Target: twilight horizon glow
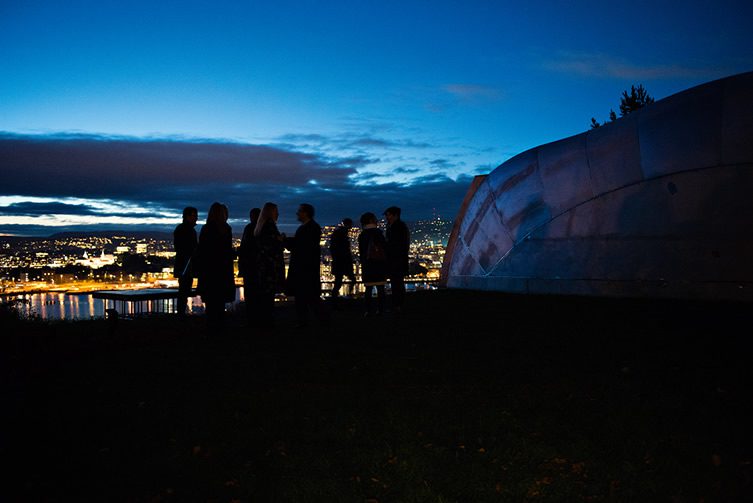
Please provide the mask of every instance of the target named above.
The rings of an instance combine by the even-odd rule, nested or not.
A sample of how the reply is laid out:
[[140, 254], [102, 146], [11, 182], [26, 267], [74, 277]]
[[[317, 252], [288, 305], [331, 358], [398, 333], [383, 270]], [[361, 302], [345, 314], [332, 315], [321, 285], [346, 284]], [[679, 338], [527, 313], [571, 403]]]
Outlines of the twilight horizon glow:
[[614, 6], [591, 2], [558, 3], [458, 2], [223, 2], [78, 2], [32, 2], [0, 6], [0, 161], [0, 234], [47, 235], [63, 230], [142, 229], [170, 230], [178, 221], [183, 205], [197, 206], [202, 219], [215, 199], [229, 205], [233, 230], [240, 231], [250, 208], [273, 200], [280, 205], [282, 225], [294, 225], [294, 210], [301, 201], [315, 204], [319, 223], [328, 224], [393, 205], [402, 206], [406, 220], [425, 219], [436, 213], [453, 219], [473, 175], [489, 172], [512, 156], [534, 146], [584, 132], [593, 116], [602, 122], [618, 104], [621, 91], [642, 83], [656, 100], [710, 80], [753, 69], [753, 41], [747, 23], [753, 16], [751, 2], [633, 2]]

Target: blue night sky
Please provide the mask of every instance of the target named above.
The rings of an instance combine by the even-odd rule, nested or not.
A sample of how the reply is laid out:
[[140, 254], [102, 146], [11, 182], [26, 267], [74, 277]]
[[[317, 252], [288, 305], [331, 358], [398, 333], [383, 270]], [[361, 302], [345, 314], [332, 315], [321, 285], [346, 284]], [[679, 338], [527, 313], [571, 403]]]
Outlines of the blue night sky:
[[314, 203], [320, 224], [333, 224], [344, 217], [401, 205], [406, 221], [431, 217], [434, 212], [453, 219], [473, 175], [488, 172], [518, 152], [588, 130], [591, 116], [603, 122], [618, 105], [621, 91], [642, 83], [657, 100], [701, 83], [753, 69], [752, 1], [552, 2], [460, 1], [138, 2], [42, 2], [30, 0], [0, 2], [0, 234], [47, 235], [64, 230], [123, 229], [173, 229], [184, 205], [198, 206], [201, 221], [215, 199], [229, 205], [233, 230], [240, 233], [249, 209], [272, 200], [280, 205], [282, 228], [293, 226], [298, 203]]

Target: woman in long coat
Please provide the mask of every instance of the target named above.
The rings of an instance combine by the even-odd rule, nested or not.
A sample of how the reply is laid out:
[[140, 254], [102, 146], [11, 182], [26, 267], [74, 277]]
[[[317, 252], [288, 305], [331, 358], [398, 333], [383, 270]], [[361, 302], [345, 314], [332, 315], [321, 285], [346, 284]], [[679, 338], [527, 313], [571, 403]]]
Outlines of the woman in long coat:
[[258, 295], [258, 309], [257, 314], [259, 327], [266, 329], [272, 328], [274, 321], [274, 304], [275, 294], [283, 292], [285, 277], [283, 251], [283, 241], [284, 237], [279, 231], [276, 224], [279, 214], [277, 205], [268, 201], [263, 207], [254, 232], [257, 250], [256, 261], [256, 279], [254, 287]]
[[199, 269], [197, 290], [206, 308], [207, 322], [213, 325], [221, 325], [224, 319], [225, 303], [235, 301], [235, 287], [233, 266], [234, 252], [232, 241], [232, 229], [227, 223], [227, 207], [215, 201], [210, 207], [205, 225], [202, 227], [199, 238], [198, 251]]

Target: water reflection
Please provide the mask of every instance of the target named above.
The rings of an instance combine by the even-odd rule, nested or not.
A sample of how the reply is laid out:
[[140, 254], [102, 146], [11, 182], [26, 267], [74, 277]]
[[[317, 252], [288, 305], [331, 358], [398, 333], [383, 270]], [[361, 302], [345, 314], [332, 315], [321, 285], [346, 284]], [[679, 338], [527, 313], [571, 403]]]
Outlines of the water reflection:
[[7, 300], [18, 300], [17, 308], [23, 317], [37, 317], [52, 320], [88, 319], [104, 315], [104, 302], [99, 299], [94, 299], [91, 294], [70, 294], [55, 292], [47, 293], [37, 293], [13, 296]]
[[[144, 313], [155, 312], [175, 312], [175, 299], [168, 299], [158, 306], [150, 303], [144, 302], [140, 310], [130, 302], [125, 304], [126, 308], [124, 313], [119, 302], [117, 306], [113, 306], [113, 302], [95, 298], [90, 294], [49, 292], [25, 294], [8, 297], [7, 300], [18, 300], [17, 308], [23, 318], [38, 318], [46, 320], [81, 320], [105, 317], [105, 310], [109, 308], [116, 308], [121, 314], [132, 315], [138, 312]], [[197, 314], [203, 313], [204, 307], [199, 296], [187, 299], [190, 312]], [[236, 291], [236, 301], [232, 304], [237, 304], [241, 299], [238, 291]]]

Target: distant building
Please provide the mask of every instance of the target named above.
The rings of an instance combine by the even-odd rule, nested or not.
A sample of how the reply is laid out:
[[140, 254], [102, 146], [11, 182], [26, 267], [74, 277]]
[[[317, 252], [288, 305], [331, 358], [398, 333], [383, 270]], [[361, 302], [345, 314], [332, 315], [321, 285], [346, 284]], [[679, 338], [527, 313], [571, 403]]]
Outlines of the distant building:
[[115, 257], [110, 254], [105, 254], [104, 249], [100, 256], [94, 257], [89, 257], [87, 252], [84, 252], [83, 258], [76, 260], [74, 264], [79, 265], [93, 269], [98, 269], [102, 267], [107, 265], [111, 265], [115, 263]]

